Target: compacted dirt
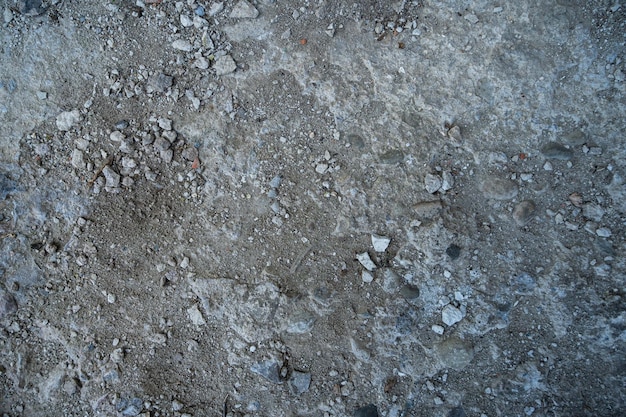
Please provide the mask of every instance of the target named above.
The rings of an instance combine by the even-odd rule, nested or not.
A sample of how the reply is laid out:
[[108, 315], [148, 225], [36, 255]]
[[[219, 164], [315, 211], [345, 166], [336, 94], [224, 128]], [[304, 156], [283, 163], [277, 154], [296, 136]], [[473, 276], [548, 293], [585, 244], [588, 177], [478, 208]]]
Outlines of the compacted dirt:
[[621, 416], [626, 409], [626, 142], [626, 7], [615, 1], [512, 2], [327, 0], [149, 1], [1, 0], [0, 48], [0, 411], [3, 416], [595, 416]]

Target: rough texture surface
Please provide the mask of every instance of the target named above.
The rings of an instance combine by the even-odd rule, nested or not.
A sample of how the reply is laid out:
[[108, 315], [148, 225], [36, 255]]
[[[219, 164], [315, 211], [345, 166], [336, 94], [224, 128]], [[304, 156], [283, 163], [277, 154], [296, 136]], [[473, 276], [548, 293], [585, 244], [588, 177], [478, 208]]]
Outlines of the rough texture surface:
[[1, 1], [0, 51], [0, 414], [11, 416], [502, 416], [618, 416], [626, 407], [626, 286], [625, 7], [614, 1], [559, 0], [555, 2], [286, 0], [198, 1]]

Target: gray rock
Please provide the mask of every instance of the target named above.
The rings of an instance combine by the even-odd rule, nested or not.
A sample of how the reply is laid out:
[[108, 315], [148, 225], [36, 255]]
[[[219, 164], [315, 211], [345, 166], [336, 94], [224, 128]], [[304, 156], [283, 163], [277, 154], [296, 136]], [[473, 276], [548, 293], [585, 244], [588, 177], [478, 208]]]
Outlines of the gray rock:
[[357, 254], [356, 257], [360, 264], [369, 271], [372, 271], [376, 269], [376, 266], [372, 260], [367, 252], [362, 252], [364, 253]]
[[598, 237], [603, 237], [607, 238], [611, 236], [612, 236], [612, 234], [611, 230], [606, 227], [601, 227], [596, 230], [596, 235], [600, 236]]
[[154, 142], [154, 147], [156, 151], [162, 152], [167, 150], [170, 148], [171, 144], [168, 140], [163, 137], [158, 137]]
[[527, 224], [530, 220], [535, 212], [536, 208], [534, 201], [530, 200], [524, 200], [516, 205], [514, 209], [512, 214], [513, 218], [518, 226], [523, 226]]
[[354, 417], [378, 417], [379, 415], [378, 410], [376, 406], [372, 404], [370, 404], [359, 408], [354, 411]]
[[190, 52], [193, 48], [192, 44], [187, 40], [183, 39], [178, 39], [174, 41], [171, 45], [174, 49], [179, 50], [185, 52]]
[[444, 191], [448, 191], [453, 188], [455, 182], [452, 173], [448, 171], [444, 171], [442, 174], [442, 182], [441, 189]]
[[556, 142], [550, 142], [544, 146], [541, 150], [542, 154], [547, 158], [551, 159], [564, 160], [570, 160], [573, 155], [573, 151], [561, 144]]
[[293, 314], [290, 318], [286, 329], [287, 333], [296, 334], [302, 334], [310, 332], [315, 322], [315, 316], [309, 312], [305, 311], [301, 311]]
[[125, 399], [127, 398], [120, 399], [116, 406], [116, 410], [126, 417], [131, 417], [136, 416], [140, 414], [143, 408], [143, 402], [140, 398], [134, 397], [136, 398]]
[[442, 322], [448, 326], [451, 326], [459, 322], [463, 319], [463, 313], [456, 307], [448, 303], [442, 310]]
[[486, 198], [500, 200], [508, 200], [514, 198], [518, 193], [518, 188], [517, 184], [510, 180], [494, 177], [489, 177], [480, 184], [479, 188]]
[[188, 161], [194, 161], [198, 156], [198, 150], [194, 146], [190, 146], [190, 147], [185, 148], [182, 152], [181, 156]]
[[173, 83], [173, 77], [165, 74], [161, 73], [157, 75], [150, 78], [148, 82], [148, 85], [152, 91], [162, 92], [166, 92], [170, 88], [172, 87]]
[[432, 194], [436, 192], [441, 188], [442, 184], [442, 179], [438, 175], [430, 174], [430, 173], [425, 176], [424, 183], [426, 191]]
[[387, 237], [374, 234], [372, 234], [371, 237], [372, 245], [375, 251], [378, 252], [385, 252], [390, 243], [391, 239]]
[[75, 110], [60, 113], [56, 119], [56, 124], [58, 129], [62, 131], [68, 131], [75, 125], [83, 119], [79, 111], [75, 109]]
[[449, 412], [447, 417], [465, 417], [467, 416], [465, 411], [463, 407], [461, 406], [459, 406], [454, 408]]
[[257, 17], [259, 14], [258, 10], [246, 0], [241, 0], [234, 6], [229, 16], [232, 18], [248, 18], [252, 19]]
[[14, 314], [17, 310], [17, 304], [15, 300], [12, 295], [8, 293], [1, 289], [0, 290], [0, 319], [2, 319], [9, 315]]
[[225, 55], [216, 59], [215, 63], [213, 67], [215, 69], [216, 75], [220, 76], [229, 74], [235, 71], [237, 67], [235, 62], [230, 55]]
[[587, 203], [582, 206], [582, 213], [585, 218], [592, 220], [596, 222], [600, 222], [602, 218], [605, 213], [605, 211], [602, 207], [597, 204], [593, 203]]
[[271, 382], [278, 384], [282, 384], [282, 380], [280, 376], [280, 369], [281, 367], [279, 363], [273, 360], [268, 360], [254, 364], [250, 367], [250, 371], [259, 375]]
[[311, 375], [312, 374], [298, 371], [293, 371], [291, 377], [289, 381], [289, 385], [291, 390], [294, 395], [300, 395], [305, 392], [309, 390], [310, 385], [311, 381]]
[[116, 172], [110, 167], [110, 166], [106, 165], [102, 172], [106, 180], [106, 182], [105, 187], [113, 189], [119, 187], [120, 181], [120, 175]]

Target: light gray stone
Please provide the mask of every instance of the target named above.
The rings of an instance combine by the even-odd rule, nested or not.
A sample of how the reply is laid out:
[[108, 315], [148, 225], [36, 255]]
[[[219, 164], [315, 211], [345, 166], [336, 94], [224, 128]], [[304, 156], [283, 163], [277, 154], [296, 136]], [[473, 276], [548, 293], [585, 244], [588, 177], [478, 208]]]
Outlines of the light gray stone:
[[229, 16], [232, 18], [246, 18], [251, 19], [256, 18], [259, 14], [258, 10], [251, 4], [245, 0], [241, 0], [234, 6]]
[[463, 313], [456, 307], [448, 303], [442, 310], [442, 322], [448, 326], [451, 326], [459, 322], [463, 319]]
[[75, 109], [75, 110], [63, 112], [58, 115], [56, 119], [56, 125], [59, 130], [64, 131], [68, 131], [79, 122], [83, 119], [79, 111]]
[[213, 67], [215, 69], [216, 75], [221, 76], [229, 74], [235, 71], [237, 67], [235, 62], [230, 55], [225, 55], [216, 59], [215, 63]]

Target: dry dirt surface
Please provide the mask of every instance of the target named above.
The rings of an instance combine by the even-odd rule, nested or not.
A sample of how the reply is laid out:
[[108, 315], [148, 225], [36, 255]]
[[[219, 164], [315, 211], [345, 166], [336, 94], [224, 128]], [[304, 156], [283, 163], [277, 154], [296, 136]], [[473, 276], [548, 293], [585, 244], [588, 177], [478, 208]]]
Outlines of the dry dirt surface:
[[318, 416], [391, 417], [414, 416], [623, 416], [626, 409], [626, 7], [617, 0], [502, 1], [210, 0], [0, 0], [0, 416]]

